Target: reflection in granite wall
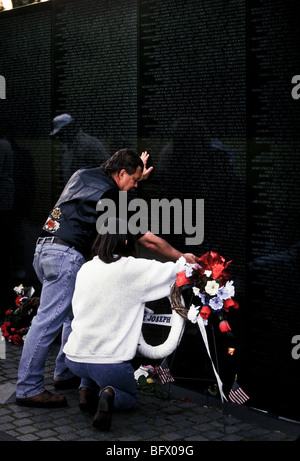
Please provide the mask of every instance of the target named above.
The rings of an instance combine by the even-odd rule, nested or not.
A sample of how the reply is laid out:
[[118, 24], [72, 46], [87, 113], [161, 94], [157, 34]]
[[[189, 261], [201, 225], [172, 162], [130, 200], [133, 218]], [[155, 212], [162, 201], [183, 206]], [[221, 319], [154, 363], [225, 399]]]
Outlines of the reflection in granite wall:
[[[137, 1], [112, 0], [100, 1], [96, 0], [84, 1], [64, 0], [55, 2], [52, 15], [53, 33], [53, 47], [52, 51], [53, 67], [53, 116], [63, 113], [68, 113], [75, 119], [71, 126], [72, 132], [67, 133], [67, 144], [59, 142], [55, 144], [53, 159], [57, 168], [55, 172], [55, 196], [59, 195], [66, 180], [74, 170], [87, 164], [100, 164], [120, 147], [131, 147], [137, 150], [137, 13]], [[98, 149], [98, 154], [91, 144], [95, 138], [102, 144]], [[71, 155], [75, 149], [76, 155]]]
[[[0, 137], [4, 136], [10, 144], [13, 188], [12, 206], [5, 210], [1, 207], [1, 221], [6, 223], [1, 229], [2, 249], [4, 255], [2, 273], [2, 284], [4, 288], [1, 298], [1, 313], [15, 300], [14, 285], [37, 282], [32, 267], [32, 261], [35, 244], [45, 212], [51, 205], [52, 181], [52, 169], [51, 148], [49, 136], [51, 125], [51, 12], [47, 3], [0, 13], [0, 73], [6, 78], [6, 100], [0, 100]], [[1, 175], [7, 175], [7, 161], [3, 160], [1, 151]], [[1, 187], [1, 200], [8, 201], [6, 189]]]
[[[192, 251], [199, 255], [211, 250], [218, 252], [228, 260], [234, 260], [230, 268], [235, 278], [241, 310], [245, 310], [246, 237], [246, 53], [245, 4], [241, 2], [156, 1], [140, 0], [139, 45], [139, 144], [151, 153], [154, 171], [150, 181], [143, 186], [143, 194], [149, 201], [154, 198], [180, 199], [184, 205], [185, 198], [192, 200], [193, 225], [197, 225], [196, 200], [204, 200], [204, 241], [186, 247], [186, 240], [190, 235], [184, 225], [182, 234], [164, 235], [161, 228], [161, 235], [181, 251]], [[176, 353], [173, 368], [176, 376], [197, 378], [205, 381], [195, 381], [197, 387], [208, 388], [205, 379], [214, 377], [210, 364], [205, 360], [206, 355], [197, 326], [188, 325], [181, 344]], [[220, 336], [216, 325], [216, 340], [221, 359], [222, 373], [226, 372], [226, 386], [231, 385], [233, 369], [238, 365], [229, 363], [225, 352], [228, 340]], [[240, 314], [235, 318], [239, 354], [243, 357], [244, 324]], [[213, 350], [213, 336], [209, 336]]]
[[300, 140], [298, 124], [300, 112], [299, 102], [292, 97], [292, 77], [299, 73], [299, 54], [300, 48], [298, 20], [299, 14], [299, 2], [293, 1], [289, 2], [264, 0], [251, 2], [247, 10], [248, 52], [247, 66], [248, 74], [247, 122], [248, 136], [247, 163], [247, 184], [250, 190], [247, 202], [247, 258], [249, 262], [247, 279], [248, 301], [248, 321], [251, 327], [248, 337], [247, 350], [247, 361], [253, 389], [259, 385], [264, 389], [257, 395], [257, 404], [275, 410], [279, 408], [281, 412], [298, 419], [299, 395], [292, 389], [299, 387], [299, 360], [292, 355], [293, 339], [299, 335], [299, 310], [297, 306], [300, 294], [299, 285], [296, 281], [299, 277], [299, 253], [300, 243], [298, 222], [299, 218], [299, 158]]
[[[100, 163], [119, 148], [127, 146], [139, 151], [148, 150], [154, 170], [149, 180], [140, 186], [138, 194], [150, 204], [152, 199], [192, 199], [193, 225], [197, 223], [196, 200], [204, 200], [204, 238], [202, 243], [186, 246], [189, 229], [184, 227], [181, 235], [174, 232], [162, 236], [179, 249], [201, 254], [213, 249], [232, 261], [230, 269], [234, 277], [240, 309], [230, 319], [235, 336], [236, 351], [233, 357], [226, 355], [226, 348], [231, 340], [218, 333], [218, 328], [208, 331], [212, 350], [216, 341], [220, 371], [227, 391], [235, 373], [251, 397], [250, 404], [266, 407], [293, 417], [297, 395], [281, 389], [298, 388], [297, 359], [292, 357], [292, 337], [299, 335], [298, 284], [299, 235], [296, 225], [299, 199], [298, 195], [299, 137], [296, 124], [299, 117], [299, 101], [291, 97], [291, 78], [299, 73], [299, 44], [297, 26], [297, 1], [269, 0], [240, 1], [156, 0], [57, 0], [0, 13], [0, 74], [5, 77], [7, 85], [6, 99], [0, 99], [1, 135], [8, 138], [0, 143], [7, 172], [12, 170], [13, 188], [0, 190], [6, 206], [1, 210], [7, 263], [10, 267], [5, 285], [9, 289], [19, 283], [36, 283], [31, 264], [35, 240], [48, 213], [72, 171], [86, 163]], [[205, 391], [214, 377], [196, 325], [187, 325], [185, 335], [172, 360], [174, 373], [184, 378], [186, 384]], [[61, 113], [69, 113], [74, 119], [58, 139], [50, 139], [51, 119]], [[160, 342], [169, 331], [163, 327], [156, 334], [151, 330], [150, 337]], [[169, 310], [168, 302], [164, 300], [151, 306], [155, 310]]]

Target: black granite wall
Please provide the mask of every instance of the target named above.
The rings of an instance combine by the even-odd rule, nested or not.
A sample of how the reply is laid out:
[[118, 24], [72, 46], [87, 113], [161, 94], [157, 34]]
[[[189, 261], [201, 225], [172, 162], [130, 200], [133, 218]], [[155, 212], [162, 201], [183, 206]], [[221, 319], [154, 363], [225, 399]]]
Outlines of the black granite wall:
[[[253, 0], [249, 1], [147, 0], [55, 0], [0, 13], [0, 73], [6, 80], [6, 99], [0, 99], [1, 131], [9, 138], [14, 155], [14, 172], [15, 192], [13, 206], [3, 210], [4, 285], [7, 292], [16, 284], [37, 284], [31, 265], [35, 242], [41, 227], [72, 169], [97, 161], [90, 152], [81, 158], [77, 152], [72, 159], [67, 158], [60, 142], [50, 141], [51, 120], [56, 114], [69, 113], [75, 119], [76, 127], [101, 142], [104, 156], [109, 156], [119, 148], [127, 146], [139, 151], [148, 150], [154, 169], [150, 179], [140, 189], [140, 196], [149, 202], [153, 198], [205, 200], [204, 242], [186, 247], [187, 232], [162, 236], [181, 250], [202, 253], [213, 249], [234, 262], [229, 266], [234, 276], [240, 309], [231, 320], [236, 339], [236, 355], [231, 357], [226, 356], [224, 340], [216, 331], [220, 370], [228, 388], [235, 373], [251, 397], [250, 403], [293, 416], [299, 382], [299, 356], [294, 348], [300, 334], [298, 309], [299, 289], [299, 232], [296, 224], [299, 212], [298, 180], [299, 166], [299, 103], [292, 77], [299, 74], [299, 40], [297, 27], [298, 7], [296, 1]], [[197, 329], [189, 326], [174, 359], [174, 372], [187, 378], [211, 378], [211, 373]], [[192, 385], [204, 387], [206, 382], [193, 380]], [[8, 301], [3, 297], [3, 310]]]

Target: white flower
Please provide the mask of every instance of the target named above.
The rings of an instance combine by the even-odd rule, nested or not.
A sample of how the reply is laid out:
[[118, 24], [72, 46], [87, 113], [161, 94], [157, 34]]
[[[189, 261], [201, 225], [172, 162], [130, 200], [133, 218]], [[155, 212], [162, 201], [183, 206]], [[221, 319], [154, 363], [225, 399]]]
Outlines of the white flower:
[[200, 289], [197, 287], [193, 287], [192, 289], [195, 296], [199, 296]]
[[212, 271], [210, 270], [205, 270], [204, 273], [207, 277], [210, 277], [212, 273]]
[[219, 285], [215, 280], [211, 280], [213, 281], [209, 281], [206, 283], [205, 290], [209, 295], [213, 296], [217, 294], [218, 293]]
[[15, 293], [19, 295], [21, 295], [24, 289], [23, 285], [21, 283], [19, 286], [14, 288]]
[[224, 299], [233, 298], [235, 294], [235, 289], [233, 283], [235, 282], [231, 281], [227, 281], [225, 285], [226, 286], [221, 287], [218, 294], [219, 297], [224, 300]]
[[189, 320], [193, 323], [195, 323], [197, 322], [197, 318], [199, 311], [199, 307], [196, 307], [193, 303], [189, 308], [187, 316]]

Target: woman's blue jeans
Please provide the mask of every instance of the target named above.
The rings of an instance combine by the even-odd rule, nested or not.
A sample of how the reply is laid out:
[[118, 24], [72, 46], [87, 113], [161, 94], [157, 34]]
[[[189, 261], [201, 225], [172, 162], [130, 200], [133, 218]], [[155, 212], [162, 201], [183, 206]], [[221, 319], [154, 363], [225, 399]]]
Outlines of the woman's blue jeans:
[[106, 387], [112, 387], [115, 392], [114, 408], [121, 410], [129, 410], [135, 405], [136, 401], [137, 391], [136, 382], [134, 376], [134, 370], [130, 362], [112, 363], [85, 363], [72, 361], [66, 358], [66, 364], [74, 374], [83, 378], [89, 383], [89, 387], [91, 388], [94, 381], [93, 389], [98, 390], [99, 387], [101, 392]]
[[62, 350], [71, 331], [72, 309], [71, 305], [77, 272], [85, 261], [82, 255], [73, 248], [54, 243], [45, 243], [36, 245], [33, 265], [39, 279], [43, 285], [40, 300], [40, 305], [25, 340], [19, 366], [16, 393], [16, 398], [29, 398], [44, 391], [44, 371], [46, 359], [51, 345], [63, 326], [60, 352], [56, 360], [55, 379], [63, 380], [74, 376], [65, 363], [65, 357]]

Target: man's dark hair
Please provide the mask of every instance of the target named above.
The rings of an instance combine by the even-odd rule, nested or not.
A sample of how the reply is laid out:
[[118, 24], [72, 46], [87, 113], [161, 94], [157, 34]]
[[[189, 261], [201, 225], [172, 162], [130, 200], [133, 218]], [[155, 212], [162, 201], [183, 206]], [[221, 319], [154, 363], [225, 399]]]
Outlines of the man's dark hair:
[[134, 174], [137, 168], [140, 166], [143, 172], [144, 164], [140, 157], [135, 151], [125, 148], [118, 151], [114, 154], [106, 161], [102, 165], [105, 172], [108, 176], [112, 176], [112, 174], [120, 172], [123, 168], [130, 175]]
[[[120, 219], [111, 217], [103, 223], [103, 228], [108, 231], [105, 233], [99, 233], [94, 242], [92, 249], [92, 256], [97, 256], [106, 263], [111, 263], [117, 261], [123, 256], [127, 257], [130, 256], [135, 256], [135, 244], [136, 242], [134, 237], [127, 228], [127, 233], [120, 233]], [[127, 224], [123, 222], [123, 226]], [[111, 232], [112, 228], [114, 232]]]

